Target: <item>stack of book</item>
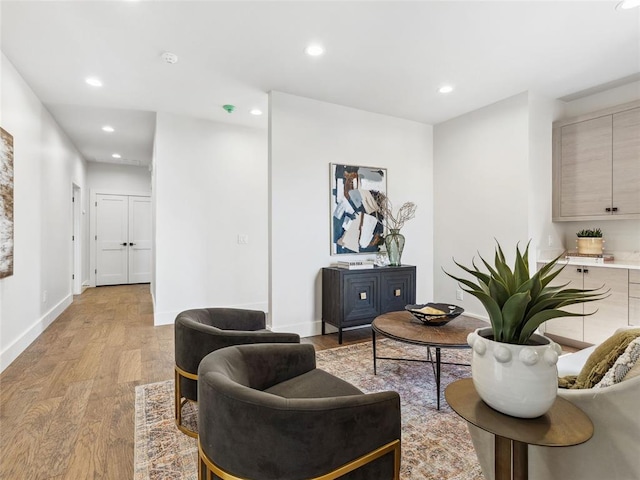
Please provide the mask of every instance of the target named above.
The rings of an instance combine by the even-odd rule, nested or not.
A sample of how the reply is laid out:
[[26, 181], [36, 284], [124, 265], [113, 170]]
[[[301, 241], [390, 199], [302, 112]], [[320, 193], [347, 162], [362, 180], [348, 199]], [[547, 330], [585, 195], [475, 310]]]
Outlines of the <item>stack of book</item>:
[[331, 264], [332, 267], [338, 268], [342, 268], [351, 270], [362, 269], [371, 269], [375, 267], [375, 264], [373, 260], [365, 260], [361, 261], [339, 261]]

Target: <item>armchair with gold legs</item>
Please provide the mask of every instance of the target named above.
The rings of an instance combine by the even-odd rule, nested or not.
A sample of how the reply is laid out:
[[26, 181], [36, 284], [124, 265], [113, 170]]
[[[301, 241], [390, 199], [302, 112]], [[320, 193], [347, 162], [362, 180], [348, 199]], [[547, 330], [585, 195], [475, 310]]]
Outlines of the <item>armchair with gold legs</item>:
[[330, 480], [338, 478], [353, 480], [399, 480], [401, 425], [399, 395], [395, 392], [363, 393], [353, 385], [316, 367], [315, 348], [309, 344], [256, 345], [230, 347], [216, 351], [205, 357], [199, 366], [199, 479], [204, 480], [216, 479], [233, 480], [299, 480], [303, 479]]
[[188, 402], [197, 402], [198, 365], [207, 354], [224, 347], [242, 344], [261, 343], [299, 343], [300, 339], [298, 334], [272, 332], [266, 329], [266, 315], [262, 311], [228, 308], [204, 308], [184, 311], [175, 318], [175, 417], [177, 426], [183, 433], [196, 438], [198, 433], [184, 424], [182, 414], [184, 405]]

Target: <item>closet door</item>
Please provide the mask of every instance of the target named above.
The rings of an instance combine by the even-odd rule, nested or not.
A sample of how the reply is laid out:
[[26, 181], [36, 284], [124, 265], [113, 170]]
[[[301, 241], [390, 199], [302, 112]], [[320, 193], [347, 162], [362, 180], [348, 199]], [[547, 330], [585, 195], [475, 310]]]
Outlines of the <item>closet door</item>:
[[97, 201], [96, 210], [96, 242], [97, 246], [96, 277], [96, 285], [112, 285], [128, 283], [128, 196], [116, 195], [103, 195], [99, 194], [95, 197]]
[[130, 196], [129, 199], [128, 209], [129, 213], [128, 218], [129, 223], [128, 232], [128, 283], [149, 283], [151, 279], [151, 234], [152, 230], [151, 219], [151, 199], [147, 197]]
[[141, 283], [149, 283], [151, 279], [151, 235], [152, 229], [151, 218], [151, 197], [102, 194], [96, 194], [96, 237], [97, 251], [96, 268], [96, 286]]

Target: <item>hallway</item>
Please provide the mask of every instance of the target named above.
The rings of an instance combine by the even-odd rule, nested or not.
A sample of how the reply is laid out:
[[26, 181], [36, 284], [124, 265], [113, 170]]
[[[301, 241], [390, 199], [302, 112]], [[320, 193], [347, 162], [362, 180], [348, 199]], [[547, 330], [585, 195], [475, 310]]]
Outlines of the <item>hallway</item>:
[[71, 306], [0, 375], [0, 479], [103, 479], [118, 480], [133, 478], [134, 435], [134, 393], [136, 385], [170, 379], [173, 375], [173, 324], [154, 328], [151, 297], [148, 284], [92, 288], [75, 297]]

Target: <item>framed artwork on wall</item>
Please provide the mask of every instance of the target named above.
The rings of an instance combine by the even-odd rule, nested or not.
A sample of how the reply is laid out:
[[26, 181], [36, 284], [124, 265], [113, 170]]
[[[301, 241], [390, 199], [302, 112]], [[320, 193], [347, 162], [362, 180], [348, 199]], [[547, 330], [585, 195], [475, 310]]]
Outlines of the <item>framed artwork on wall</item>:
[[14, 229], [13, 214], [14, 188], [13, 159], [13, 136], [0, 127], [0, 278], [7, 277], [13, 275], [13, 256], [14, 244], [13, 233]]
[[331, 163], [330, 168], [331, 186], [330, 190], [331, 206], [331, 255], [343, 254], [376, 253], [384, 243], [383, 219], [378, 206], [378, 198], [380, 193], [386, 194], [387, 188], [387, 172], [385, 168], [345, 165]]

